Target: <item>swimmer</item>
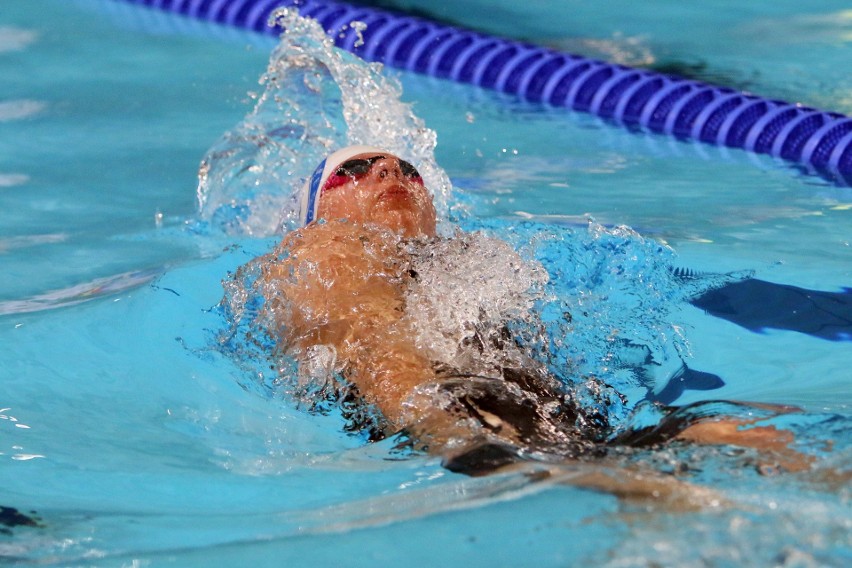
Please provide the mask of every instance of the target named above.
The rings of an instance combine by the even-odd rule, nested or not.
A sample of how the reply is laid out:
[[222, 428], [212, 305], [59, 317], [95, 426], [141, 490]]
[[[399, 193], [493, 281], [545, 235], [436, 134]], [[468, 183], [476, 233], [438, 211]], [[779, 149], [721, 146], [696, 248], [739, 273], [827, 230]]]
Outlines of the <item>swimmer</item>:
[[[436, 236], [436, 211], [422, 177], [412, 164], [379, 147], [353, 146], [335, 152], [319, 165], [302, 190], [300, 212], [303, 227], [286, 235], [274, 252], [260, 259], [268, 325], [281, 353], [298, 360], [302, 374], [324, 365], [345, 382], [345, 397], [349, 410], [374, 409], [353, 420], [354, 428], [370, 428], [372, 440], [403, 432], [416, 448], [440, 456], [448, 469], [473, 475], [485, 474], [532, 460], [566, 463], [605, 453], [606, 416], [582, 408], [545, 367], [519, 347], [506, 326], [518, 311], [503, 313], [504, 324], [489, 327], [475, 322], [456, 334], [463, 337], [442, 360], [430, 346], [454, 337], [455, 331], [425, 329], [410, 314], [420, 302], [430, 302], [430, 309], [466, 310], [468, 306], [454, 305], [455, 295], [449, 290], [430, 290], [427, 276], [428, 262], [417, 264], [412, 260], [445, 253], [447, 240]], [[705, 444], [736, 444], [770, 451], [791, 470], [808, 466], [788, 447], [789, 435], [770, 427], [751, 427], [744, 421], [714, 418], [688, 420], [675, 414], [644, 442], [676, 439]], [[622, 474], [617, 484], [597, 474], [570, 482], [622, 494], [660, 494], [660, 483], [645, 475], [639, 484], [634, 476]], [[514, 270], [524, 263], [509, 246], [497, 240], [493, 244]], [[467, 254], [477, 254], [476, 241], [459, 234]], [[487, 308], [474, 306], [474, 313], [484, 313]], [[505, 294], [514, 293], [507, 284]]]
[[403, 428], [405, 400], [415, 387], [434, 380], [434, 374], [428, 362], [408, 339], [402, 321], [406, 275], [402, 269], [404, 263], [397, 245], [400, 239], [427, 239], [436, 236], [436, 215], [432, 200], [417, 170], [410, 164], [383, 150], [364, 146], [354, 146], [336, 152], [321, 163], [303, 191], [300, 216], [305, 227], [286, 236], [279, 247], [285, 257], [277, 261], [272, 256], [264, 266], [265, 293], [277, 315], [279, 345], [288, 353], [305, 356], [317, 345], [329, 345], [335, 350], [337, 360], [343, 362], [345, 378], [353, 383], [363, 401], [376, 407], [392, 428]]

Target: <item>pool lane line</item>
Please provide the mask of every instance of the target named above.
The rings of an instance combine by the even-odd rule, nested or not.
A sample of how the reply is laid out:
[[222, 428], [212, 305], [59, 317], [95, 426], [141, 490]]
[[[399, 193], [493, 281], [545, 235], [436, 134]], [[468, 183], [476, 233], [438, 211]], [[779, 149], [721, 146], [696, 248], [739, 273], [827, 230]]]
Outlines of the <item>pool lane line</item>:
[[[809, 171], [840, 185], [852, 185], [852, 119], [840, 113], [829, 112], [665, 74], [604, 62], [459, 28], [395, 12], [325, 0], [113, 0], [164, 10], [175, 14], [277, 37], [282, 30], [268, 26], [269, 15], [278, 7], [295, 7], [301, 15], [316, 19], [340, 47], [368, 61], [377, 61], [392, 67], [511, 94], [528, 101], [588, 112], [629, 128], [638, 128], [680, 139], [691, 140], [768, 155], [804, 166]], [[361, 34], [350, 25], [354, 20], [368, 24]]]

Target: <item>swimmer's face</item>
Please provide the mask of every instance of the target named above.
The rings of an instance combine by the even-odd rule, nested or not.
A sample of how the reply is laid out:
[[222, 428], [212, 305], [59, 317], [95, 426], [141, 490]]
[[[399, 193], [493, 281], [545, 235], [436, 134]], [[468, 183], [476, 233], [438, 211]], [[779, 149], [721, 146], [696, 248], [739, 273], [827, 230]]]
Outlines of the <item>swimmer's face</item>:
[[421, 236], [434, 236], [436, 229], [436, 214], [432, 199], [416, 169], [409, 163], [391, 154], [360, 154], [340, 164], [328, 179], [321, 191], [317, 217], [329, 220], [345, 218], [354, 222], [375, 224], [384, 227], [408, 237]]

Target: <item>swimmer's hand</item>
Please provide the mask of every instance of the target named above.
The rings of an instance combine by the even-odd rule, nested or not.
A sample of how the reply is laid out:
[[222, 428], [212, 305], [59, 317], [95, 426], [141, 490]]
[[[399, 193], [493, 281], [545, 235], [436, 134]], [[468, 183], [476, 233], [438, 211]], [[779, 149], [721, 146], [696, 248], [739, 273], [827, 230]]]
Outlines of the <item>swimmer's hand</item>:
[[657, 508], [674, 512], [685, 512], [716, 508], [727, 505], [727, 501], [717, 492], [709, 488], [696, 485], [652, 471], [643, 471], [622, 467], [609, 467], [593, 464], [583, 464], [577, 467], [552, 468], [549, 474], [555, 482], [612, 494], [627, 503], [636, 504], [649, 508]]
[[814, 462], [813, 457], [799, 452], [789, 446], [794, 440], [793, 434], [786, 430], [778, 429], [774, 426], [753, 426], [755, 420], [719, 419], [708, 421], [702, 421], [690, 426], [678, 435], [677, 439], [704, 445], [729, 445], [752, 448], [760, 452], [761, 463], [757, 467], [762, 474], [779, 468], [793, 473], [809, 470]]
[[[671, 512], [682, 512], [702, 510], [728, 505], [728, 501], [717, 492], [652, 470], [605, 460], [586, 461], [578, 460], [566, 460], [562, 462], [540, 462], [523, 459], [509, 446], [497, 444], [484, 444], [480, 448], [466, 449], [461, 455], [445, 457], [444, 465], [453, 471], [474, 475], [522, 473], [533, 482], [567, 485], [613, 495], [626, 504], [638, 505], [646, 509], [659, 509]], [[469, 463], [472, 455], [477, 463]]]

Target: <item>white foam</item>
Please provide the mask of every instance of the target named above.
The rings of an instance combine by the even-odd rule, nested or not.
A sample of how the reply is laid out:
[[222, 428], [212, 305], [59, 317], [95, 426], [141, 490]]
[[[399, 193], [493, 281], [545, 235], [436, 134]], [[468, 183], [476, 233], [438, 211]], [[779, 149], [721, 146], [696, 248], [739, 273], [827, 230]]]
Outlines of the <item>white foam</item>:
[[505, 242], [477, 233], [467, 234], [459, 232], [454, 238], [435, 241], [414, 251], [412, 266], [417, 274], [416, 282], [410, 287], [406, 300], [406, 316], [414, 332], [415, 342], [432, 360], [469, 373], [486, 375], [497, 370], [511, 358], [519, 356], [511, 342], [498, 346], [494, 339], [500, 338], [507, 324], [515, 322], [533, 327], [538, 320], [533, 310], [535, 301], [543, 296], [542, 290], [548, 279], [547, 272], [539, 263], [525, 260]]

